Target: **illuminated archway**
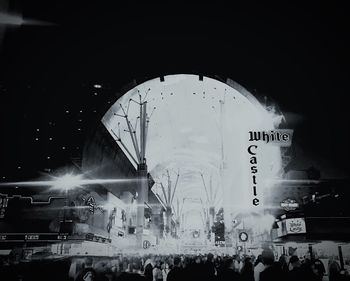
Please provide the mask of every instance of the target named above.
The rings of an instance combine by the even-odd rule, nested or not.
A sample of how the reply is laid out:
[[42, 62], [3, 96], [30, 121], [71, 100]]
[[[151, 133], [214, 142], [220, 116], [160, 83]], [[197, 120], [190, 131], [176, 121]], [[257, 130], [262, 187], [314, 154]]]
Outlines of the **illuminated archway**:
[[[138, 117], [140, 113], [140, 108], [135, 102], [142, 101], [147, 101], [147, 109], [150, 116], [149, 130], [147, 136], [146, 158], [149, 171], [156, 182], [164, 182], [169, 179], [165, 174], [165, 170], [180, 174], [177, 190], [174, 198], [180, 202], [184, 202], [184, 198], [200, 199], [202, 205], [208, 203], [209, 196], [216, 208], [224, 207], [225, 223], [229, 224], [237, 212], [255, 211], [263, 206], [264, 186], [264, 180], [275, 178], [281, 170], [281, 155], [279, 146], [260, 144], [256, 152], [258, 173], [256, 178], [261, 204], [257, 206], [252, 206], [252, 179], [250, 155], [247, 151], [249, 144], [249, 131], [266, 131], [273, 130], [278, 126], [276, 116], [263, 107], [255, 97], [237, 83], [229, 80], [227, 84], [212, 78], [193, 75], [179, 74], [166, 76], [162, 79], [158, 78], [147, 81], [128, 91], [112, 105], [102, 119], [104, 125], [130, 160], [136, 166], [135, 160], [137, 156], [133, 152], [133, 144], [123, 117], [126, 113], [133, 127], [138, 126]], [[165, 197], [157, 184], [153, 187], [160, 197]], [[213, 195], [208, 195], [208, 187], [211, 182]], [[185, 203], [184, 212], [187, 207]]]

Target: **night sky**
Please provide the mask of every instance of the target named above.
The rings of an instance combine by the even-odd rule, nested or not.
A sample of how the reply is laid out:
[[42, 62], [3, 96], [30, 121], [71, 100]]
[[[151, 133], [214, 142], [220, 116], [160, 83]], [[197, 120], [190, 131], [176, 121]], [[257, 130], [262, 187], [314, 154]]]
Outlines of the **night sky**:
[[[296, 162], [295, 167], [304, 168], [310, 163], [320, 169], [326, 177], [348, 176], [349, 158], [348, 85], [349, 68], [348, 19], [344, 5], [304, 3], [300, 6], [291, 1], [278, 5], [257, 3], [243, 4], [234, 1], [232, 6], [205, 4], [191, 6], [187, 3], [177, 2], [167, 6], [152, 4], [139, 6], [136, 2], [125, 5], [107, 4], [100, 0], [91, 5], [84, 1], [9, 1], [9, 13], [22, 14], [23, 18], [41, 20], [52, 25], [11, 26], [0, 24], [0, 31], [5, 31], [0, 47], [0, 110], [1, 114], [0, 181], [6, 181], [33, 178], [44, 172], [67, 165], [72, 157], [80, 157], [86, 136], [111, 104], [119, 97], [122, 87], [134, 80], [141, 82], [162, 75], [181, 73], [199, 73], [213, 77], [217, 75], [231, 78], [258, 96], [267, 96], [276, 102], [295, 131]], [[302, 159], [308, 159], [308, 164], [304, 163]]]

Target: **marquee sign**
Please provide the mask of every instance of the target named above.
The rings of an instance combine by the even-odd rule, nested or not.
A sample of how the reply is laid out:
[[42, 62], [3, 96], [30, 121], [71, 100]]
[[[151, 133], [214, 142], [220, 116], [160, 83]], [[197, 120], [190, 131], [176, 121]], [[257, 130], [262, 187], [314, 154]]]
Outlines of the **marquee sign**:
[[277, 230], [277, 237], [281, 237], [286, 235], [301, 234], [305, 234], [306, 232], [306, 226], [305, 219], [300, 217], [298, 218], [285, 218], [277, 222], [278, 229]]

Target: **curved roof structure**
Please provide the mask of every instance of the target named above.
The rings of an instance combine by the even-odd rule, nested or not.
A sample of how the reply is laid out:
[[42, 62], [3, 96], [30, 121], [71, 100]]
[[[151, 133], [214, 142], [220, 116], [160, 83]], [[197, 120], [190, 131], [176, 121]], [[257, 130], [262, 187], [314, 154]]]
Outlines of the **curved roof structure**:
[[[147, 110], [149, 121], [146, 149], [146, 156], [148, 169], [155, 181], [166, 185], [168, 180], [167, 170], [173, 183], [176, 179], [176, 174], [179, 173], [178, 185], [174, 198], [184, 204], [183, 211], [201, 210], [203, 205], [209, 204], [224, 208], [226, 213], [251, 207], [252, 192], [250, 156], [246, 150], [250, 144], [248, 131], [263, 131], [276, 129], [276, 116], [269, 112], [244, 88], [233, 82], [229, 85], [214, 79], [206, 77], [200, 80], [198, 75], [181, 74], [165, 76], [163, 81], [159, 78], [147, 81], [130, 90], [115, 102], [102, 118], [102, 122], [134, 165], [136, 157], [126, 120], [123, 116], [127, 115], [136, 133], [136, 137], [140, 138], [139, 127], [140, 106], [136, 103], [140, 101], [147, 101]], [[275, 177], [281, 168], [281, 158], [279, 146], [260, 144], [257, 152], [258, 170], [257, 177], [261, 192], [263, 188], [263, 180]], [[153, 187], [162, 197], [162, 193], [157, 184]]]

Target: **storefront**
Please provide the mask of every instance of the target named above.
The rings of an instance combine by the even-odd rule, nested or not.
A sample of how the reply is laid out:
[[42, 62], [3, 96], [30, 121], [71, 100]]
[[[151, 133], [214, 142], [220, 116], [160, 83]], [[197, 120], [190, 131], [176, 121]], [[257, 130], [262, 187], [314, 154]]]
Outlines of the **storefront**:
[[350, 245], [349, 241], [350, 233], [350, 219], [346, 217], [306, 217], [301, 214], [284, 214], [277, 219], [272, 234], [275, 250], [278, 256], [283, 254], [289, 256], [295, 255], [302, 259], [309, 258], [313, 259], [317, 258], [321, 260], [327, 269], [330, 260], [334, 258], [341, 268], [348, 268], [350, 261]]

